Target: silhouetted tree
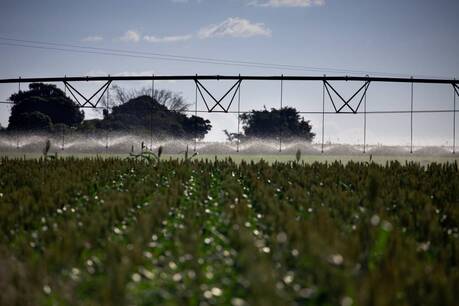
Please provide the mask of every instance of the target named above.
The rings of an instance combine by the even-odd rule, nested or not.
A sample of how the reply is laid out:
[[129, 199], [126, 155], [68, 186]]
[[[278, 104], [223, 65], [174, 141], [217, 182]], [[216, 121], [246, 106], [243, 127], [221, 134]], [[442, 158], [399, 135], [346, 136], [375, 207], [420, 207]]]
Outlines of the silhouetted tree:
[[180, 114], [179, 120], [185, 132], [186, 136], [186, 138], [196, 138], [200, 139], [204, 138], [204, 137], [212, 127], [209, 120], [204, 119], [204, 118], [192, 115], [191, 117], [187, 117], [186, 115], [182, 114]]
[[315, 134], [311, 132], [312, 128], [309, 121], [305, 121], [304, 118], [301, 118], [297, 110], [291, 107], [285, 107], [280, 110], [272, 108], [270, 111], [266, 110], [258, 111], [253, 110], [252, 112], [243, 114], [240, 117], [243, 123], [243, 127], [246, 138], [279, 138], [281, 134], [283, 139], [299, 139], [311, 142], [315, 136]]
[[203, 138], [211, 128], [210, 121], [202, 118], [193, 116], [189, 117], [182, 113], [170, 110], [165, 106], [148, 96], [140, 96], [112, 108], [112, 113], [104, 113], [104, 120], [89, 120], [84, 122], [82, 126], [82, 130], [87, 131], [96, 131], [99, 129], [109, 129], [109, 130], [130, 132], [134, 133], [152, 131], [156, 136], [163, 137], [192, 138]]
[[[64, 124], [68, 126], [78, 126], [84, 118], [84, 114], [70, 98], [66, 97], [65, 93], [54, 85], [38, 83], [31, 83], [28, 91], [20, 91], [14, 94], [8, 99], [14, 103], [10, 115], [8, 129], [13, 130], [24, 130], [28, 127], [37, 126], [45, 126], [49, 120], [50, 123], [48, 127], [51, 128], [53, 124]], [[30, 124], [24, 120], [34, 120], [34, 124]]]
[[[189, 104], [187, 104], [181, 95], [168, 90], [163, 89], [159, 90], [155, 89], [153, 95], [154, 100], [159, 104], [166, 107], [169, 110], [179, 112], [184, 112], [188, 110]], [[146, 87], [139, 89], [130, 89], [130, 90], [122, 88], [116, 85], [112, 85], [111, 89], [114, 94], [114, 104], [115, 106], [124, 104], [133, 99], [143, 96], [151, 96], [151, 89]]]
[[34, 112], [29, 112], [21, 113], [11, 119], [10, 120], [10, 125], [15, 126], [14, 130], [21, 131], [44, 131], [48, 132], [52, 130], [53, 126], [50, 117], [42, 113], [37, 111], [32, 111]]
[[103, 109], [103, 118], [107, 118], [109, 114], [109, 110], [107, 109]]
[[232, 142], [238, 141], [242, 141], [247, 137], [241, 133], [232, 133], [225, 129], [223, 131], [225, 134], [227, 138], [227, 141]]

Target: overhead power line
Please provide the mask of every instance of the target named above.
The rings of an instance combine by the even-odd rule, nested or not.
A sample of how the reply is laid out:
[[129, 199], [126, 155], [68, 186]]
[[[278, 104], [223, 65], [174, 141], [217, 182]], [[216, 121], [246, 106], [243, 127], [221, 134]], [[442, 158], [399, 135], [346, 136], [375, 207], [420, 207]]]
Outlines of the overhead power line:
[[[54, 51], [101, 55], [106, 56], [116, 56], [156, 60], [173, 61], [194, 63], [220, 65], [245, 67], [265, 69], [287, 70], [294, 71], [312, 71], [322, 73], [331, 73], [366, 74], [388, 76], [410, 76], [407, 74], [381, 72], [371, 71], [355, 70], [319, 67], [312, 67], [299, 65], [277, 64], [253, 61], [242, 61], [226, 59], [221, 59], [205, 57], [199, 57], [175, 55], [162, 53], [147, 52], [118, 49], [106, 48], [90, 47], [68, 44], [30, 40], [15, 39], [4, 37], [0, 37], [0, 45], [7, 46], [38, 49]], [[433, 76], [422, 76], [431, 78]]]

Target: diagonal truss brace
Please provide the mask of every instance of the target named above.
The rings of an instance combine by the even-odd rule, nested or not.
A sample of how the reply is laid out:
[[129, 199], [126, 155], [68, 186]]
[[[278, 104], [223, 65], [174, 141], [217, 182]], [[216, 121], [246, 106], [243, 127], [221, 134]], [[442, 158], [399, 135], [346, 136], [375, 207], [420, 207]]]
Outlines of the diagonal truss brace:
[[[351, 111], [352, 113], [356, 114], [366, 95], [370, 82], [369, 80], [364, 83], [349, 99], [345, 100], [336, 90], [327, 80], [324, 80], [324, 86], [325, 88], [336, 113], [342, 113], [343, 108], [347, 106]], [[359, 101], [358, 106], [354, 109], [349, 103], [363, 90], [363, 94]], [[337, 108], [334, 100], [331, 94], [330, 89], [338, 96], [343, 103], [343, 105], [339, 108]]]
[[452, 84], [453, 86], [453, 88], [457, 95], [459, 96], [459, 85], [454, 83]]
[[[65, 86], [69, 91], [80, 107], [85, 107], [88, 103], [92, 108], [96, 108], [102, 98], [108, 89], [112, 81], [108, 80], [105, 84], [100, 87], [92, 96], [88, 98], [86, 97], [67, 81], [63, 81], [63, 82]], [[95, 103], [92, 102], [92, 100], [95, 96], [101, 92], [102, 90], [102, 93]], [[78, 96], [85, 101], [84, 102], [83, 104], [78, 97]]]
[[[217, 100], [208, 90], [198, 79], [195, 79], [195, 83], [197, 88], [204, 103], [209, 113], [214, 112], [222, 112], [227, 113], [229, 110], [235, 98], [237, 93], [239, 92], [242, 80], [242, 79], [237, 80], [235, 84], [219, 99]], [[228, 105], [227, 108], [224, 108], [221, 103], [234, 89], [234, 92]], [[204, 90], [211, 98], [215, 103], [212, 107], [209, 107], [209, 104], [205, 97], [202, 90]], [[221, 111], [217, 111], [213, 110], [218, 106], [223, 110]]]

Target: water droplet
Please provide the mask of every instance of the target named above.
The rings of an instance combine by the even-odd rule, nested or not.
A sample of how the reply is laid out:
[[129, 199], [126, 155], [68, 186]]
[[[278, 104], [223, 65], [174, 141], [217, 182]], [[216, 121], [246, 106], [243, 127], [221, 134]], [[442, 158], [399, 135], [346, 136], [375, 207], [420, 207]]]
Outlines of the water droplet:
[[246, 302], [242, 299], [236, 297], [231, 299], [231, 304], [234, 306], [242, 306], [246, 305]]
[[173, 262], [169, 262], [169, 268], [173, 270], [177, 269], [177, 265]]
[[133, 281], [137, 283], [141, 281], [141, 275], [137, 273], [133, 273], [131, 277]]
[[42, 287], [44, 288], [43, 289], [44, 293], [48, 295], [51, 294], [51, 290], [50, 286], [46, 285]]
[[339, 266], [343, 264], [344, 260], [343, 256], [339, 254], [334, 254], [329, 257], [329, 262], [334, 265]]
[[284, 276], [283, 281], [287, 284], [289, 284], [293, 282], [294, 276], [293, 272], [290, 272], [288, 273]]
[[388, 232], [390, 232], [391, 231], [393, 227], [391, 223], [385, 220], [385, 221], [382, 222], [382, 226], [383, 230], [384, 230]]
[[190, 279], [194, 279], [196, 277], [196, 273], [192, 270], [189, 270], [187, 274]]
[[211, 299], [213, 296], [211, 291], [207, 290], [206, 290], [203, 295], [205, 295], [203, 296], [207, 299]]
[[376, 215], [373, 215], [370, 220], [370, 221], [373, 226], [377, 226], [378, 225], [380, 221], [380, 217], [379, 216], [375, 214]]
[[179, 273], [175, 273], [172, 278], [175, 282], [178, 282], [182, 280], [182, 275]]
[[276, 238], [278, 243], [285, 243], [287, 241], [287, 237], [286, 233], [282, 232], [281, 232], [277, 234]]
[[341, 306], [352, 306], [353, 304], [353, 299], [350, 297], [346, 296], [341, 299]]
[[220, 288], [216, 287], [212, 288], [211, 291], [212, 295], [216, 296], [217, 297], [222, 295], [222, 290]]
[[210, 272], [208, 272], [205, 274], [207, 279], [213, 279], [214, 275], [213, 273], [209, 271]]
[[316, 290], [313, 288], [304, 288], [300, 290], [299, 293], [300, 296], [307, 299], [311, 298], [313, 294], [314, 294]]
[[419, 251], [423, 251], [425, 252], [429, 250], [430, 246], [430, 241], [425, 242], [421, 243], [418, 246], [417, 250]]

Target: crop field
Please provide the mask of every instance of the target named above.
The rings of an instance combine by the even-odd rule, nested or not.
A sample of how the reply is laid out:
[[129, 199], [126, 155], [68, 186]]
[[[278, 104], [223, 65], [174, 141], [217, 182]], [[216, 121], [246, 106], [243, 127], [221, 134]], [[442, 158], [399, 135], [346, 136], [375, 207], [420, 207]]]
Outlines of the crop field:
[[[373, 162], [379, 164], [384, 165], [388, 162], [397, 161], [401, 163], [412, 162], [418, 163], [421, 165], [427, 165], [431, 163], [453, 163], [459, 161], [459, 157], [454, 155], [446, 156], [438, 156], [430, 155], [426, 156], [414, 155], [373, 155], [369, 154], [349, 155], [339, 155], [305, 154], [301, 156], [301, 162], [310, 164], [317, 162], [325, 162], [332, 163], [336, 161], [345, 164], [349, 162]], [[262, 160], [271, 164], [275, 162], [292, 162], [296, 160], [295, 154], [245, 154], [235, 153], [233, 154], [199, 154], [194, 158], [203, 161], [216, 159], [221, 160], [232, 159], [235, 163], [248, 162], [258, 162]], [[68, 158], [66, 157], [79, 158], [128, 158], [130, 154], [122, 154], [104, 153], [100, 154], [86, 153], [59, 152], [57, 157]], [[36, 159], [42, 157], [43, 153], [22, 153], [0, 152], [0, 157], [9, 158]], [[178, 159], [184, 159], [184, 154], [162, 154], [161, 160]]]
[[0, 305], [342, 305], [457, 305], [459, 282], [459, 174], [457, 162], [436, 163], [392, 162], [298, 162], [234, 161], [230, 159], [168, 159], [152, 162], [122, 158], [89, 158], [25, 159], [2, 157], [0, 163]]

